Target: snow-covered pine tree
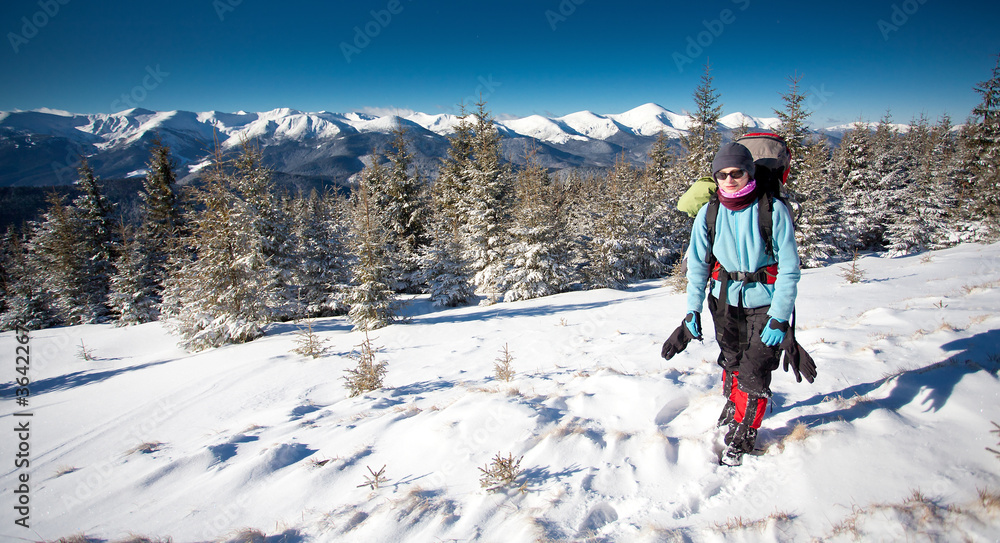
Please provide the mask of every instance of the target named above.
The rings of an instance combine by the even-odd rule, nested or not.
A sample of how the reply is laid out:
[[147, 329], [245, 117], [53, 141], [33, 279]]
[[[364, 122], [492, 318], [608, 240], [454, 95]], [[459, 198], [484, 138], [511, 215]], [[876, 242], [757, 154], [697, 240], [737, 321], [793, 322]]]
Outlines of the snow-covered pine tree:
[[377, 205], [373, 187], [385, 187], [388, 172], [378, 161], [378, 153], [373, 151], [371, 163], [360, 173], [358, 185], [352, 194], [352, 242], [354, 258], [351, 283], [346, 301], [350, 307], [348, 315], [356, 330], [372, 330], [391, 324], [397, 314], [397, 304], [395, 294], [390, 284], [390, 268], [385, 249], [387, 234], [385, 230], [386, 221]]
[[470, 183], [468, 176], [473, 153], [473, 127], [464, 105], [460, 105], [459, 121], [452, 134], [448, 136], [449, 142], [447, 157], [443, 159], [438, 176], [431, 188], [433, 220], [445, 224], [462, 225], [467, 221], [471, 203], [469, 192]]
[[[892, 123], [891, 113], [887, 111], [876, 127], [873, 135], [875, 154], [872, 165], [872, 171], [877, 181], [871, 195], [881, 212], [877, 217], [880, 221], [874, 232], [876, 236], [876, 243], [872, 248], [876, 250], [888, 250], [902, 237], [904, 228], [901, 223], [908, 220], [906, 216], [912, 177], [916, 168], [915, 160], [906, 154], [899, 131]], [[893, 250], [898, 254], [909, 252], [901, 244]]]
[[181, 240], [188, 235], [184, 227], [182, 211], [176, 185], [175, 164], [171, 156], [170, 148], [157, 137], [152, 143], [147, 170], [140, 193], [140, 213], [141, 229], [137, 234], [138, 250], [147, 253], [150, 264], [151, 281], [154, 286], [154, 298], [160, 299], [171, 256], [180, 249]]
[[831, 181], [830, 164], [830, 149], [825, 139], [818, 136], [810, 137], [807, 125], [811, 113], [804, 108], [806, 97], [799, 87], [802, 76], [797, 74], [788, 78], [789, 90], [781, 96], [785, 106], [783, 110], [774, 110], [781, 122], [775, 131], [784, 138], [792, 158], [791, 167], [786, 184], [782, 189], [792, 207], [791, 211], [796, 220], [796, 237], [799, 253], [803, 266], [808, 267], [819, 266], [836, 253], [836, 230], [839, 223], [836, 212], [836, 203], [840, 196], [837, 184]]
[[113, 225], [111, 216], [113, 212], [112, 205], [102, 193], [97, 179], [86, 158], [82, 157], [79, 169], [80, 178], [77, 185], [83, 193], [74, 200], [71, 210], [79, 230], [78, 238], [83, 267], [80, 271], [81, 276], [78, 280], [84, 282], [85, 299], [80, 300], [84, 304], [79, 309], [82, 322], [99, 322], [109, 317], [107, 299], [110, 289], [110, 279], [113, 272], [114, 246]]
[[461, 231], [466, 252], [465, 259], [472, 265], [477, 292], [485, 295], [480, 304], [487, 305], [502, 301], [508, 267], [505, 248], [509, 242], [508, 230], [512, 197], [512, 184], [510, 168], [502, 161], [501, 148], [501, 137], [483, 100], [477, 103], [471, 144], [472, 158], [467, 162], [464, 177], [469, 183], [466, 198], [468, 214]]
[[781, 95], [784, 106], [783, 110], [773, 110], [780, 122], [776, 130], [778, 134], [784, 138], [787, 145], [793, 161], [787, 182], [787, 188], [790, 193], [794, 194], [797, 190], [796, 184], [797, 170], [795, 162], [797, 158], [804, 155], [804, 148], [808, 143], [807, 139], [808, 133], [807, 123], [811, 113], [803, 107], [807, 96], [798, 88], [803, 76], [797, 74], [788, 77], [789, 91]]
[[401, 292], [419, 292], [421, 287], [419, 255], [420, 251], [428, 242], [426, 228], [428, 212], [419, 174], [414, 167], [413, 154], [408, 149], [409, 144], [405, 128], [397, 127], [393, 132], [393, 137], [386, 155], [390, 164], [384, 189], [373, 193], [378, 196], [378, 204], [386, 221], [386, 229], [389, 240], [387, 245], [394, 289]]
[[119, 239], [123, 240], [118, 257], [115, 261], [115, 273], [111, 276], [108, 301], [113, 313], [117, 316], [116, 325], [121, 326], [140, 324], [157, 320], [159, 316], [159, 304], [158, 287], [153, 281], [154, 275], [152, 259], [139, 232], [123, 222], [119, 226]]
[[237, 187], [241, 180], [225, 171], [222, 153], [217, 149], [214, 164], [206, 177], [204, 185], [195, 194], [196, 210], [186, 222], [192, 232], [189, 242], [195, 253], [190, 259], [182, 255], [167, 279], [161, 309], [171, 328], [182, 337], [182, 346], [192, 350], [200, 350], [232, 343], [244, 343], [263, 336], [265, 324], [271, 320], [269, 301], [276, 299], [274, 273], [265, 253], [265, 241], [255, 226], [261, 218], [255, 217], [258, 207], [248, 204]]
[[295, 252], [298, 258], [292, 279], [299, 288], [299, 300], [303, 307], [305, 317], [330, 316], [347, 310], [343, 300], [350, 279], [348, 241], [350, 220], [345, 198], [333, 192], [320, 196], [314, 189], [307, 198], [299, 198], [294, 201], [292, 215], [294, 219], [293, 238], [297, 244]]
[[441, 307], [453, 307], [467, 304], [475, 299], [475, 288], [469, 266], [462, 256], [464, 252], [460, 237], [458, 224], [453, 220], [449, 221], [443, 215], [430, 222], [431, 243], [421, 250], [421, 271], [433, 305]]
[[276, 195], [271, 169], [262, 164], [263, 157], [258, 141], [244, 140], [241, 144], [241, 151], [233, 161], [235, 188], [240, 198], [244, 215], [248, 220], [247, 226], [260, 241], [266, 274], [271, 282], [265, 287], [270, 296], [266, 301], [273, 319], [286, 320], [303, 316], [304, 310], [298, 299], [296, 286], [293, 277], [293, 271], [297, 263], [294, 240], [291, 239], [292, 221], [286, 212], [286, 206], [281, 203], [283, 198]]
[[91, 306], [93, 299], [88, 291], [89, 279], [86, 275], [87, 267], [80, 237], [80, 225], [73, 209], [66, 204], [64, 197], [53, 194], [46, 199], [49, 206], [39, 222], [32, 225], [32, 234], [28, 241], [29, 272], [39, 272], [39, 283], [51, 299], [51, 306], [57, 322], [67, 324], [77, 324], [91, 322], [93, 316], [101, 311]]
[[465, 257], [466, 252], [461, 233], [470, 208], [469, 197], [468, 163], [472, 160], [472, 147], [473, 127], [465, 112], [465, 106], [461, 105], [460, 120], [455, 128], [455, 132], [448, 137], [450, 143], [447, 156], [443, 161], [437, 178], [431, 187], [431, 215], [429, 219], [430, 244], [421, 251], [421, 276], [435, 306], [452, 307], [469, 303], [475, 298], [475, 287], [472, 281], [473, 272]]
[[981, 97], [981, 101], [973, 110], [968, 129], [964, 133], [964, 143], [969, 151], [967, 155], [969, 162], [967, 168], [970, 174], [970, 205], [973, 217], [985, 226], [981, 231], [984, 239], [997, 239], [1000, 221], [1000, 56], [999, 54], [990, 79], [979, 83], [973, 88]]
[[934, 144], [928, 120], [922, 115], [912, 122], [907, 132], [895, 138], [896, 153], [899, 157], [897, 169], [906, 176], [904, 189], [892, 193], [895, 197], [892, 218], [886, 233], [888, 249], [891, 255], [904, 255], [921, 252], [935, 244], [935, 240], [946, 235], [947, 227], [945, 223], [946, 206], [950, 205], [946, 191], [938, 192], [932, 172], [932, 154]]
[[640, 214], [636, 212], [636, 188], [639, 183], [639, 170], [620, 155], [614, 167], [607, 175], [603, 190], [598, 190], [593, 194], [590, 208], [589, 229], [585, 246], [586, 262], [583, 272], [588, 288], [625, 288], [629, 282], [641, 278], [642, 264], [650, 253], [647, 240], [639, 235]]
[[960, 181], [969, 178], [962, 167], [957, 138], [954, 132], [950, 116], [945, 113], [931, 129], [931, 145], [927, 168], [931, 191], [935, 196], [943, 214], [941, 226], [931, 241], [931, 249], [938, 249], [950, 246], [958, 241], [963, 212], [958, 195]]
[[838, 213], [838, 205], [841, 197], [840, 188], [834, 180], [831, 171], [830, 149], [825, 138], [817, 138], [802, 149], [802, 155], [798, 161], [797, 192], [801, 207], [796, 222], [796, 239], [801, 262], [804, 267], [815, 267], [823, 265], [839, 253], [837, 242], [841, 226]]
[[0, 330], [11, 330], [18, 326], [33, 330], [50, 327], [60, 323], [52, 306], [53, 301], [50, 292], [43, 287], [44, 277], [36, 264], [34, 256], [29, 254], [27, 240], [34, 236], [30, 234], [20, 234], [10, 227], [4, 240], [2, 256], [4, 275], [4, 307], [0, 315]]
[[881, 200], [877, 198], [878, 182], [874, 169], [874, 163], [876, 152], [874, 138], [867, 122], [859, 121], [844, 136], [833, 157], [833, 177], [838, 185], [843, 196], [840, 207], [840, 214], [842, 227], [839, 231], [839, 244], [843, 252], [851, 254], [858, 250], [876, 249], [881, 247], [881, 226], [884, 222], [885, 210]]
[[705, 69], [700, 82], [693, 95], [696, 107], [688, 131], [688, 135], [681, 137], [681, 143], [687, 152], [684, 164], [681, 170], [684, 178], [692, 180], [711, 173], [711, 164], [715, 154], [718, 150], [721, 142], [721, 136], [718, 131], [718, 122], [721, 116], [722, 106], [719, 102], [720, 95], [712, 86], [713, 78], [710, 64], [706, 62]]
[[638, 234], [648, 240], [643, 244], [648, 247], [647, 261], [643, 265], [640, 273], [643, 278], [658, 277], [681, 257], [685, 246], [689, 238], [692, 221], [687, 215], [677, 209], [676, 203], [689, 186], [690, 181], [681, 174], [676, 157], [669, 147], [669, 141], [665, 133], [661, 131], [648, 154], [646, 163], [639, 180], [639, 189], [637, 195], [641, 212]]
[[568, 290], [575, 280], [572, 262], [572, 246], [567, 234], [565, 210], [561, 204], [558, 193], [546, 169], [538, 163], [536, 150], [530, 150], [525, 158], [526, 165], [517, 174], [515, 180], [515, 206], [511, 231], [512, 241], [507, 248], [510, 268], [504, 300], [511, 301], [536, 298]]

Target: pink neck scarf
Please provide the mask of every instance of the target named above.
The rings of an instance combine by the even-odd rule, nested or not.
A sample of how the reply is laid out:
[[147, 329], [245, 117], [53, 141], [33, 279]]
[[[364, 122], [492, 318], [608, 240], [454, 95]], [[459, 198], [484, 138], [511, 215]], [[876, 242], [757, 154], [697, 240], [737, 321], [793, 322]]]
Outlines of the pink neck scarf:
[[717, 192], [720, 202], [728, 209], [735, 211], [739, 211], [745, 209], [754, 203], [758, 198], [756, 181], [753, 179], [742, 189], [734, 193], [727, 192], [720, 187]]

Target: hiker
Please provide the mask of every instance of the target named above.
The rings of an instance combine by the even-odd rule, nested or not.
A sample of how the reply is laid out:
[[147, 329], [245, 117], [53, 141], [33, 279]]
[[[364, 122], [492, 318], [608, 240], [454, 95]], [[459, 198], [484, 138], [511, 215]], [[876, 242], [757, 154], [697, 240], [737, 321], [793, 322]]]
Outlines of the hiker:
[[[685, 348], [690, 339], [702, 339], [701, 313], [709, 285], [708, 306], [714, 321], [717, 341], [721, 351], [717, 362], [723, 369], [724, 394], [728, 400], [717, 425], [727, 427], [721, 465], [740, 466], [743, 455], [754, 450], [756, 438], [770, 395], [771, 372], [779, 367], [779, 352], [786, 348], [786, 356], [795, 352], [794, 335], [786, 337], [793, 311], [800, 271], [792, 217], [788, 208], [781, 199], [767, 194], [755, 179], [755, 162], [750, 150], [738, 142], [722, 144], [712, 163], [712, 175], [719, 185], [715, 197], [698, 211], [693, 224], [687, 256], [687, 314], [682, 324], [664, 344], [661, 355], [668, 359]], [[769, 208], [771, 221], [759, 218], [761, 210], [766, 214]], [[797, 380], [800, 370], [797, 357], [793, 362]], [[816, 371], [813, 366], [806, 378], [811, 383]]]

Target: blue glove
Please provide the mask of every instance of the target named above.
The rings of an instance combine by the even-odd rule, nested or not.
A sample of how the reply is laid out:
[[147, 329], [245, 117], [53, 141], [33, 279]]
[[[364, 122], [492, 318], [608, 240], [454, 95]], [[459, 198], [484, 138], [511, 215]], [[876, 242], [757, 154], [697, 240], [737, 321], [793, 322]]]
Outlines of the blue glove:
[[689, 311], [685, 318], [684, 323], [695, 339], [701, 340], [702, 338], [700, 322], [700, 313], [693, 311]]
[[787, 321], [771, 317], [761, 334], [761, 339], [764, 344], [771, 347], [781, 344], [785, 337], [786, 332], [788, 329], [788, 323]]

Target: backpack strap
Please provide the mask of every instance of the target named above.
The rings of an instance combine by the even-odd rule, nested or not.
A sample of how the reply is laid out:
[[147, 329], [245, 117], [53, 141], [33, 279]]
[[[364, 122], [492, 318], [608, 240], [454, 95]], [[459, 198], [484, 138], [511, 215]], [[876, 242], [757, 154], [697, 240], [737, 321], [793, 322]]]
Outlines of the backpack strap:
[[717, 194], [713, 194], [707, 204], [706, 217], [706, 223], [708, 238], [708, 250], [706, 256], [706, 262], [709, 266], [710, 272], [715, 264], [715, 257], [713, 251], [716, 230], [716, 226], [720, 205], [721, 205]]
[[765, 245], [765, 252], [769, 257], [774, 258], [775, 256], [773, 244], [773, 196], [766, 194], [762, 194], [759, 200], [758, 213], [759, 231]]

